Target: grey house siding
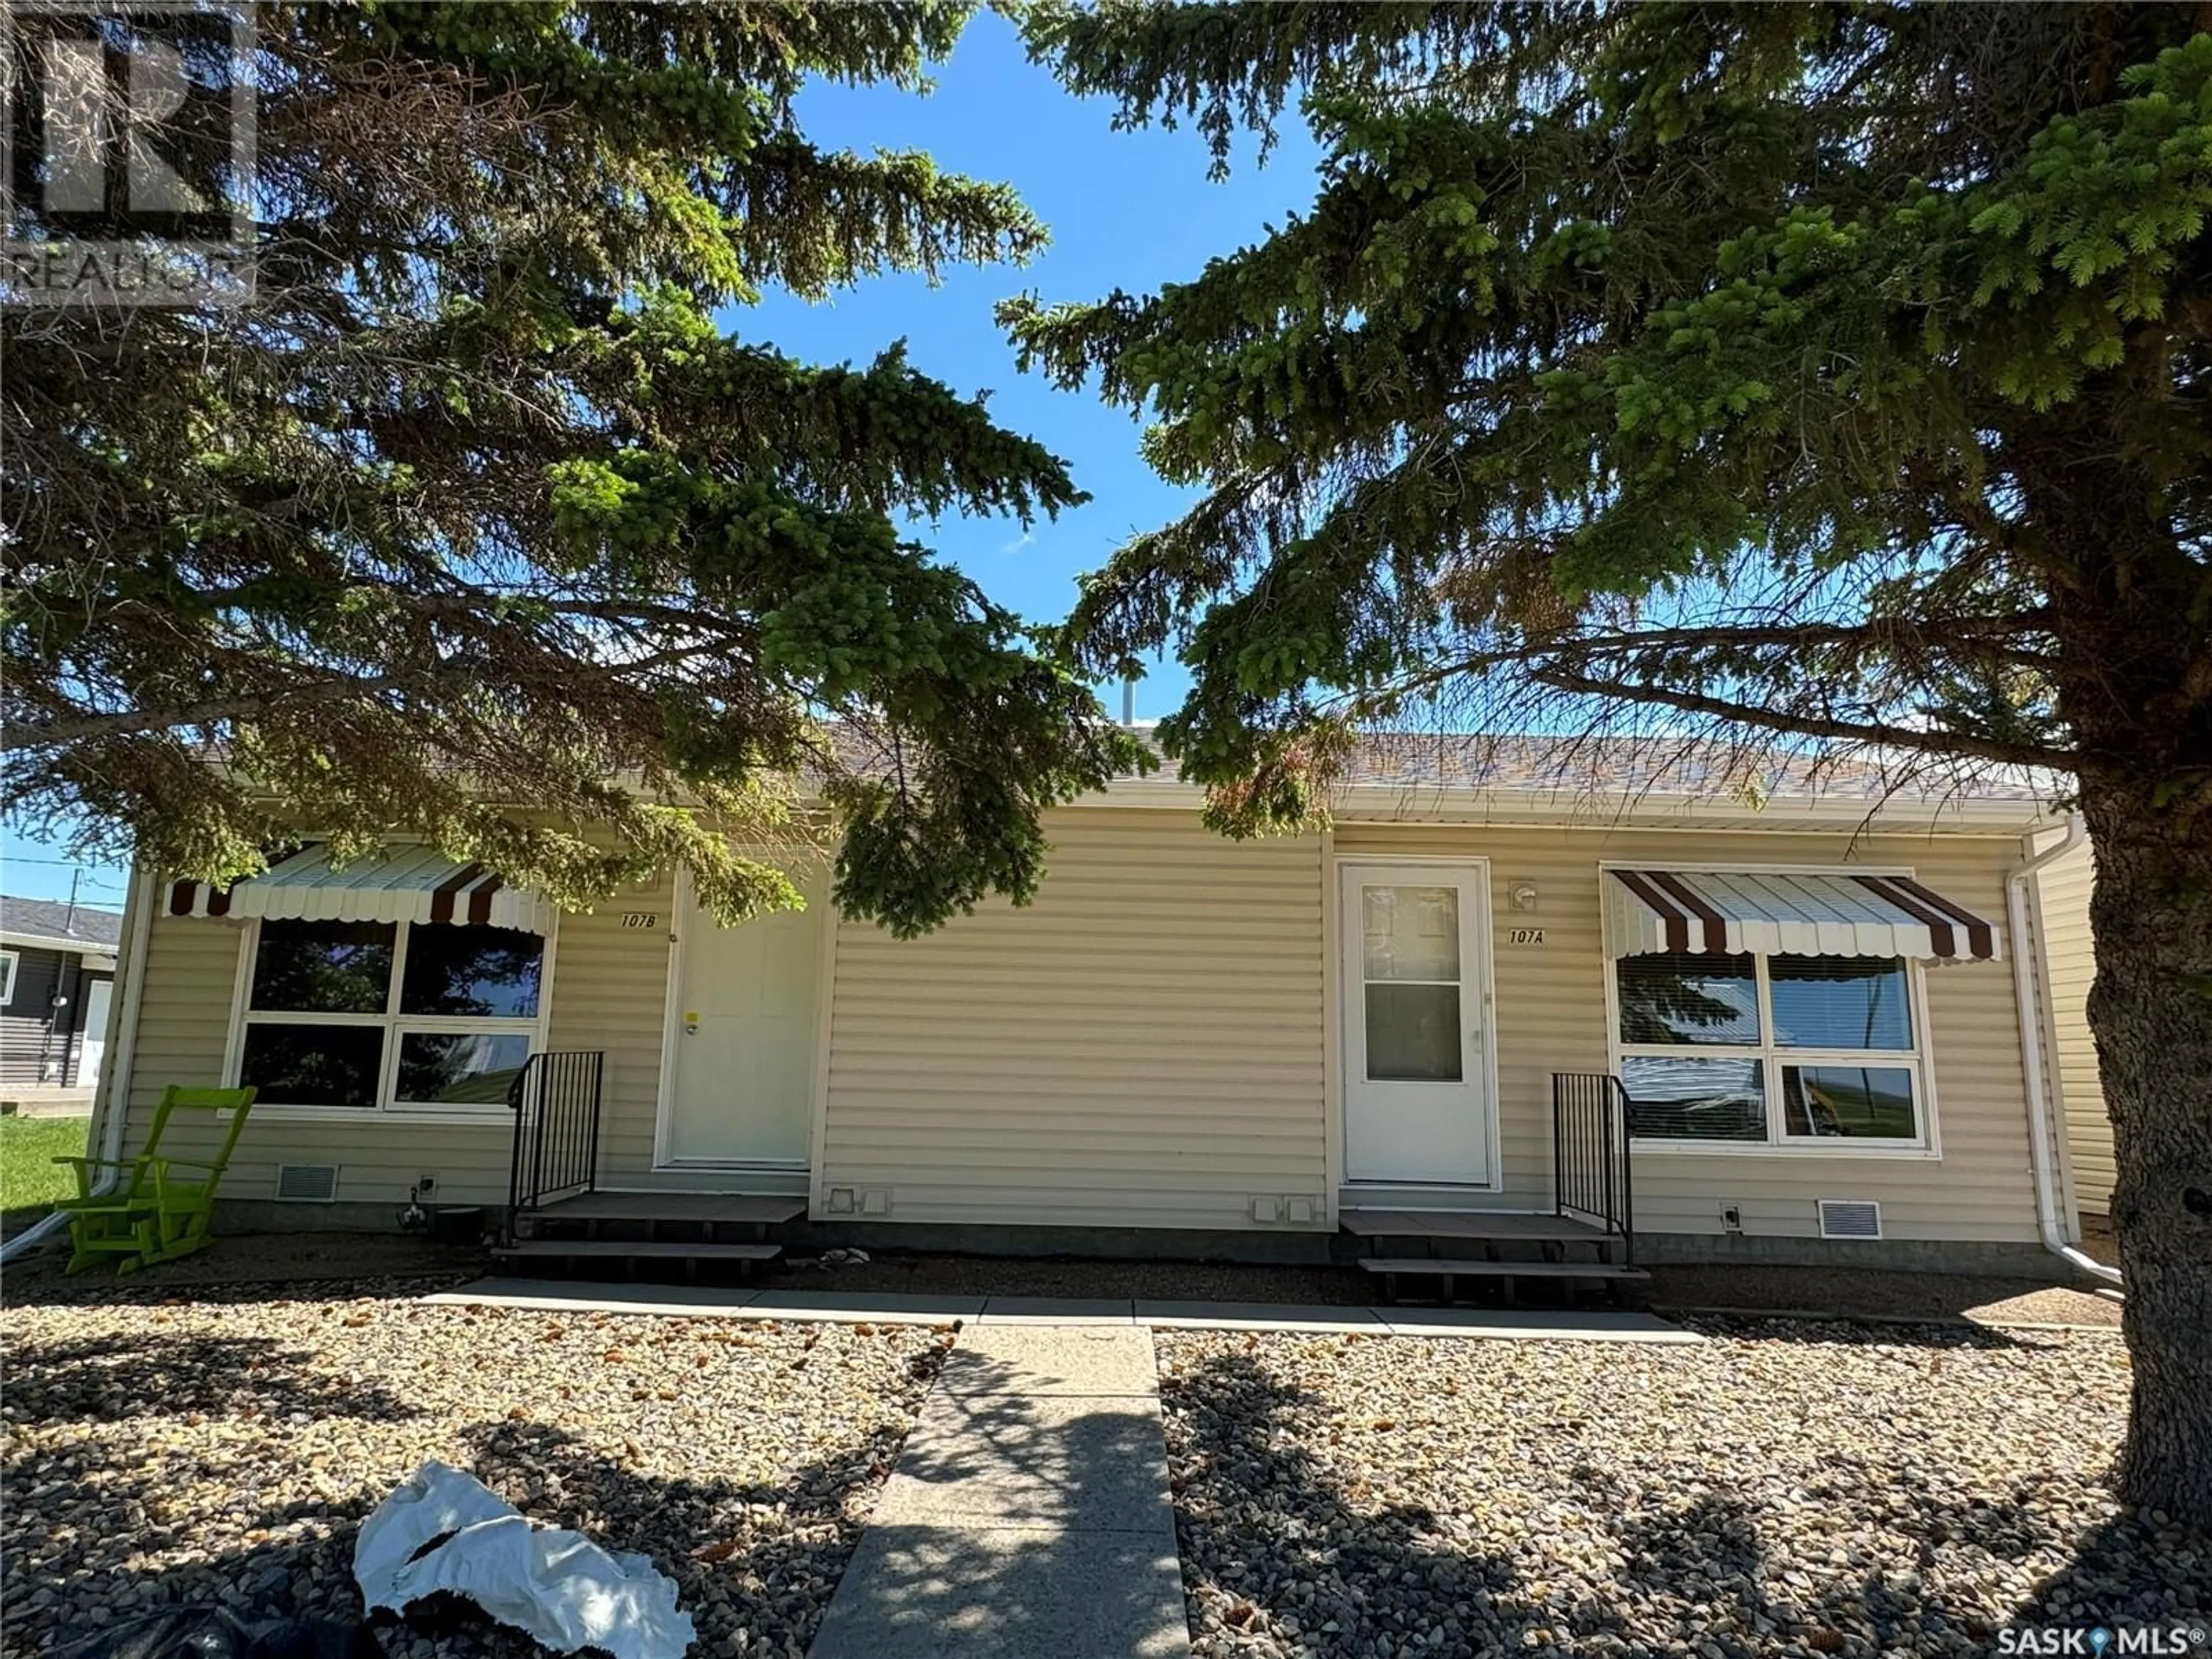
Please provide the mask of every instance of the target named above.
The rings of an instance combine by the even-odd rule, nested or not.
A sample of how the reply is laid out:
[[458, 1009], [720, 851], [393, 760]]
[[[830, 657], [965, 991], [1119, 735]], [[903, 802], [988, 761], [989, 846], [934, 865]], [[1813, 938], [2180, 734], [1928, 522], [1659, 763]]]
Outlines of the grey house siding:
[[9, 946], [18, 960], [9, 1002], [0, 1007], [0, 1083], [19, 1087], [63, 1084], [70, 1040], [67, 1030], [56, 1034], [53, 1019], [58, 1011], [65, 1018], [75, 1006], [57, 1011], [52, 1003], [65, 978], [74, 979], [76, 957], [57, 951]]
[[88, 994], [94, 981], [112, 979], [112, 974], [86, 972], [82, 957], [71, 953], [12, 945], [4, 947], [18, 957], [15, 982], [9, 1002], [0, 1007], [0, 1085], [16, 1088], [72, 1086], [76, 1083]]

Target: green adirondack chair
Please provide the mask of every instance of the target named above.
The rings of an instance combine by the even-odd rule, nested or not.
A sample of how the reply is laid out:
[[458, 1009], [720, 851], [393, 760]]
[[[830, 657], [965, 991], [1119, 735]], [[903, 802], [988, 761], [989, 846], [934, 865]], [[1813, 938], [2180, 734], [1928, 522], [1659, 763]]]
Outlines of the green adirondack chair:
[[[82, 1157], [57, 1158], [55, 1162], [74, 1167], [79, 1194], [55, 1206], [70, 1219], [72, 1255], [66, 1271], [74, 1273], [100, 1260], [115, 1259], [118, 1274], [191, 1254], [208, 1243], [214, 1197], [258, 1091], [254, 1089], [197, 1089], [170, 1085], [164, 1091], [143, 1152], [134, 1158], [114, 1160]], [[179, 1111], [195, 1116], [204, 1112], [216, 1124], [228, 1113], [228, 1131], [212, 1158], [189, 1159], [162, 1155], [163, 1137]], [[112, 1191], [96, 1194], [93, 1188], [103, 1169], [124, 1172]]]

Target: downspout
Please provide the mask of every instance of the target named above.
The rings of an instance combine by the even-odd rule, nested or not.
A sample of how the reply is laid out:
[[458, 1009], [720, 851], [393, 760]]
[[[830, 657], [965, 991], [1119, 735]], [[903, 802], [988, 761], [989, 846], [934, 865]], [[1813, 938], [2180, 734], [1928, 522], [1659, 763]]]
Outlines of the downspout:
[[[158, 885], [134, 861], [129, 880], [125, 912], [125, 942], [118, 959], [117, 975], [123, 995], [111, 1002], [109, 1030], [113, 1038], [106, 1044], [106, 1060], [88, 1139], [88, 1153], [112, 1162], [120, 1160], [127, 1127], [130, 1086], [145, 980], [144, 967]], [[66, 1225], [66, 1216], [55, 1212], [0, 1245], [0, 1262], [11, 1261], [32, 1250]], [[112, 1168], [95, 1176], [94, 1193], [105, 1194], [118, 1177]]]
[[[2045, 1064], [2040, 1015], [2027, 943], [2031, 936], [2027, 884], [2039, 872], [2084, 845], [2087, 838], [2085, 820], [2078, 812], [2070, 816], [2061, 842], [2039, 855], [2032, 856], [2007, 878], [2007, 907], [2012, 940], [2012, 964], [2022, 1048], [2039, 1227], [2044, 1245], [2082, 1273], [2116, 1286], [2123, 1283], [2121, 1272], [2098, 1261], [2065, 1239], [2059, 1214], [2057, 1163], [2045, 1083]], [[2033, 933], [2039, 946], [2042, 934]]]

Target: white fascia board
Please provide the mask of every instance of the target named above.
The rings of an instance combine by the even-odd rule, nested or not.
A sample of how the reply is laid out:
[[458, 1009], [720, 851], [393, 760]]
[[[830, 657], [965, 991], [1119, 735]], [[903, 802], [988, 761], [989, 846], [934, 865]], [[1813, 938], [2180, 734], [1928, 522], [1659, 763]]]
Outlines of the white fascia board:
[[118, 949], [117, 945], [79, 939], [0, 930], [0, 945], [9, 948], [35, 949], [74, 955], [94, 957], [112, 957]]
[[[1941, 801], [1778, 796], [1759, 807], [1723, 797], [1637, 791], [1504, 790], [1370, 784], [1329, 791], [1325, 804], [1340, 823], [1444, 823], [1585, 829], [1717, 829], [1810, 833], [1864, 830], [1869, 832], [2014, 836], [2064, 826], [2069, 815], [2057, 806], [2016, 797], [1960, 796]], [[1205, 803], [1203, 787], [1162, 772], [1146, 777], [1124, 779], [1078, 798], [1075, 805], [1119, 809], [1196, 811]], [[822, 806], [821, 796], [805, 788], [796, 803], [805, 809]], [[618, 781], [642, 794], [642, 779], [628, 775]]]
[[1871, 831], [2018, 835], [2045, 823], [2063, 822], [2063, 812], [2035, 801], [2007, 798], [1960, 798], [1936, 803], [1893, 797], [1887, 801], [1838, 797], [1780, 796], [1757, 806], [1722, 797], [1638, 792], [1516, 792], [1367, 786], [1340, 795], [1337, 817], [1349, 821], [1489, 822], [1579, 827], [1720, 828], [1808, 831], [1864, 828]]
[[[1650, 792], [1522, 791], [1366, 785], [1335, 791], [1327, 799], [1338, 823], [1442, 823], [1588, 829], [1716, 829], [1808, 832], [1865, 829], [1874, 832], [2015, 836], [2064, 823], [2065, 813], [2055, 807], [2018, 798], [1965, 797], [1934, 803], [1893, 798], [1886, 802], [1846, 798], [1776, 797], [1757, 806], [1710, 795], [1664, 794]], [[1203, 789], [1178, 779], [1152, 777], [1122, 781], [1082, 798], [1085, 805], [1190, 811], [1203, 805]]]

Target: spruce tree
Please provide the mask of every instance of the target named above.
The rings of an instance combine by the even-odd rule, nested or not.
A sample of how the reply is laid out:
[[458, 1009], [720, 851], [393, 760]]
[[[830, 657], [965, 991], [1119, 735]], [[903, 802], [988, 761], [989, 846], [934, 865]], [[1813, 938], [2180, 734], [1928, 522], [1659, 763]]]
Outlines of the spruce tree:
[[1156, 294], [1004, 311], [1024, 360], [1152, 416], [1148, 453], [1163, 475], [1204, 491], [1182, 520], [1133, 538], [1086, 587], [1073, 626], [1082, 658], [1102, 674], [1173, 644], [1196, 682], [1163, 740], [1215, 793], [1217, 822], [1248, 832], [1307, 816], [1347, 730], [1445, 698], [1556, 730], [1592, 719], [1850, 750], [1910, 766], [2042, 767], [2067, 779], [2095, 841], [2094, 1029], [2113, 1124], [2134, 1404], [2119, 1486], [2129, 1501], [2212, 1525], [2212, 559], [2207, 541], [2212, 313], [2212, 41], [2197, 8], [2130, 4], [1152, 5], [1034, 13], [1029, 40], [1073, 91], [1117, 100], [1121, 121], [1195, 118], [1223, 155], [1240, 126], [1266, 127], [1298, 95], [1328, 154], [1312, 206], [1260, 241]]
[[[73, 825], [85, 851], [132, 849], [154, 869], [218, 881], [254, 871], [270, 847], [308, 830], [351, 848], [415, 835], [577, 905], [679, 857], [725, 919], [797, 899], [763, 843], [837, 836], [837, 902], [905, 932], [933, 926], [994, 891], [1025, 898], [1042, 872], [1041, 811], [1136, 762], [1131, 742], [1024, 626], [904, 527], [943, 514], [1050, 514], [1081, 498], [1060, 460], [890, 351], [858, 366], [800, 362], [748, 331], [744, 307], [772, 285], [815, 298], [878, 273], [1030, 257], [1045, 233], [1008, 187], [944, 173], [925, 155], [823, 150], [799, 129], [793, 100], [810, 79], [921, 87], [971, 9], [963, 4], [408, 4], [259, 5], [250, 56], [187, 12], [166, 40], [204, 84], [246, 77], [258, 110], [258, 165], [248, 184], [184, 112], [155, 142], [208, 197], [245, 211], [255, 290], [240, 307], [5, 308], [5, 719], [9, 805], [19, 821]], [[24, 175], [11, 240], [146, 234], [121, 198], [108, 222], [42, 219], [38, 179]], [[24, 11], [15, 31], [27, 67], [70, 17]], [[134, 44], [110, 32], [116, 86]]]

